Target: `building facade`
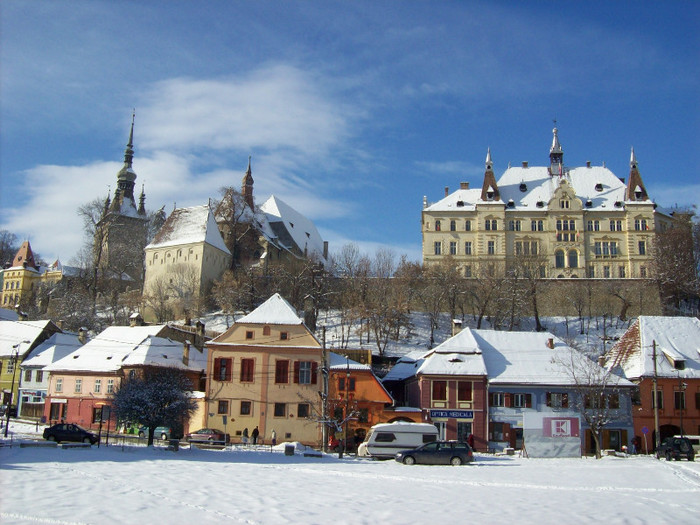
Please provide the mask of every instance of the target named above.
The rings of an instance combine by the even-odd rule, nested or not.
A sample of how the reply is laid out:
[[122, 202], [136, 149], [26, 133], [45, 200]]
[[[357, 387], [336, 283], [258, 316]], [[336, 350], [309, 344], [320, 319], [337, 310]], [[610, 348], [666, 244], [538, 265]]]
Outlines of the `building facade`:
[[466, 277], [478, 277], [481, 273], [496, 274], [521, 265], [525, 272], [533, 272], [540, 277], [561, 278], [648, 278], [651, 271], [651, 245], [654, 233], [666, 227], [672, 219], [658, 211], [646, 191], [633, 149], [630, 158], [630, 172], [626, 183], [604, 166], [569, 167], [564, 164], [563, 151], [558, 136], [558, 130], [554, 128], [548, 166], [529, 166], [527, 161], [516, 167], [509, 167], [496, 181], [490, 149], [487, 154], [484, 178], [480, 188], [470, 188], [467, 182], [461, 183], [459, 189], [451, 193], [446, 187], [444, 198], [430, 205], [424, 196], [422, 216], [422, 244], [423, 262], [428, 265], [450, 258], [459, 266]]
[[225, 332], [208, 343], [210, 352], [207, 368], [207, 426], [228, 432], [234, 441], [240, 440], [246, 428], [249, 436], [257, 427], [260, 441], [269, 442], [274, 429], [278, 441], [296, 441], [319, 447], [322, 439], [321, 407], [323, 347], [292, 307], [279, 294], [275, 294], [249, 314], [239, 319]]

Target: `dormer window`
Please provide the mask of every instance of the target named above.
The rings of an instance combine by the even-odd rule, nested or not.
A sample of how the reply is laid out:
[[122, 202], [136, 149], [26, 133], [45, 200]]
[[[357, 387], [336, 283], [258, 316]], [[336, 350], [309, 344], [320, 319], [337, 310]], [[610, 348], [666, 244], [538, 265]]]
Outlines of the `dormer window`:
[[536, 203], [536, 207], [541, 208], [545, 207], [544, 206], [544, 202], [542, 201], [537, 201]]
[[508, 208], [514, 208], [514, 203], [513, 199], [509, 199], [508, 203], [507, 204]]
[[521, 183], [519, 187], [520, 191], [522, 192], [526, 192], [527, 190], [527, 185], [525, 183]]
[[643, 194], [642, 190], [640, 186], [636, 186], [636, 187], [634, 190], [635, 199], [639, 200], [642, 198]]
[[602, 183], [597, 183], [595, 186], [595, 191], [600, 192], [604, 191], [603, 190], [603, 186]]
[[459, 207], [463, 207], [465, 205], [464, 201], [460, 200], [456, 202], [456, 206]]
[[494, 198], [494, 191], [490, 189], [486, 191], [486, 194], [487, 200], [492, 201]]
[[588, 199], [585, 204], [585, 206], [589, 208], [592, 207], [592, 203], [593, 204], [591, 199]]

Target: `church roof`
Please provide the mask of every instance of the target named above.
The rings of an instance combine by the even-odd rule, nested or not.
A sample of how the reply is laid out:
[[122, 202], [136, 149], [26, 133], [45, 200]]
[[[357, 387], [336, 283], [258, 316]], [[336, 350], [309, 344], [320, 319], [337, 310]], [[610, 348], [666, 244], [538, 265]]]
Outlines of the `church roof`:
[[212, 212], [207, 205], [175, 209], [167, 219], [152, 241], [145, 249], [149, 249], [200, 243], [206, 243], [230, 255], [230, 253], [222, 238]]
[[324, 260], [324, 242], [313, 222], [273, 194], [260, 208], [264, 214], [265, 220], [262, 225], [262, 233], [272, 242], [280, 247], [299, 254], [308, 256], [315, 254]]

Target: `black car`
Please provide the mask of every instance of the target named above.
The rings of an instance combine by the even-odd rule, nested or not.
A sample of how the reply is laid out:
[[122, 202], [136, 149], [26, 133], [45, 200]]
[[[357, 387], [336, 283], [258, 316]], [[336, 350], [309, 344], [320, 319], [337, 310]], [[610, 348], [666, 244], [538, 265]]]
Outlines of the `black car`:
[[43, 433], [44, 439], [51, 441], [62, 442], [60, 441], [79, 442], [94, 444], [98, 442], [98, 436], [74, 424], [62, 424], [56, 424], [45, 429]]
[[689, 461], [694, 461], [695, 456], [695, 452], [689, 439], [685, 437], [669, 437], [664, 440], [656, 451], [656, 457], [659, 459], [664, 456], [669, 462], [672, 458], [677, 461], [684, 457]]
[[402, 451], [396, 454], [395, 460], [403, 463], [407, 465], [421, 464], [432, 465], [450, 465], [457, 466], [475, 461], [471, 447], [465, 442], [439, 441], [435, 441], [414, 449]]

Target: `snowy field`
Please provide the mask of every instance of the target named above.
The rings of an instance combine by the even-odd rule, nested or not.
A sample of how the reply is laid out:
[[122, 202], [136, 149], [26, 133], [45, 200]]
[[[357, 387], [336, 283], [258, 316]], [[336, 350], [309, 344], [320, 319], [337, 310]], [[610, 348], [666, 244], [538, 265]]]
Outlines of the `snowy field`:
[[114, 446], [84, 449], [22, 448], [18, 445], [34, 426], [11, 425], [15, 438], [13, 447], [0, 448], [0, 521], [4, 524], [120, 524], [124, 523], [207, 524], [241, 523], [256, 524], [386, 524], [539, 523], [688, 524], [700, 522], [700, 463], [658, 461], [651, 457], [607, 457], [603, 459], [531, 459], [477, 454], [476, 464], [460, 467], [432, 466], [405, 466], [394, 461], [361, 460], [352, 457], [339, 460], [337, 456], [305, 457], [299, 445], [294, 456], [284, 455], [284, 444], [257, 450], [235, 448], [223, 451], [184, 448], [174, 453], [163, 447]]

